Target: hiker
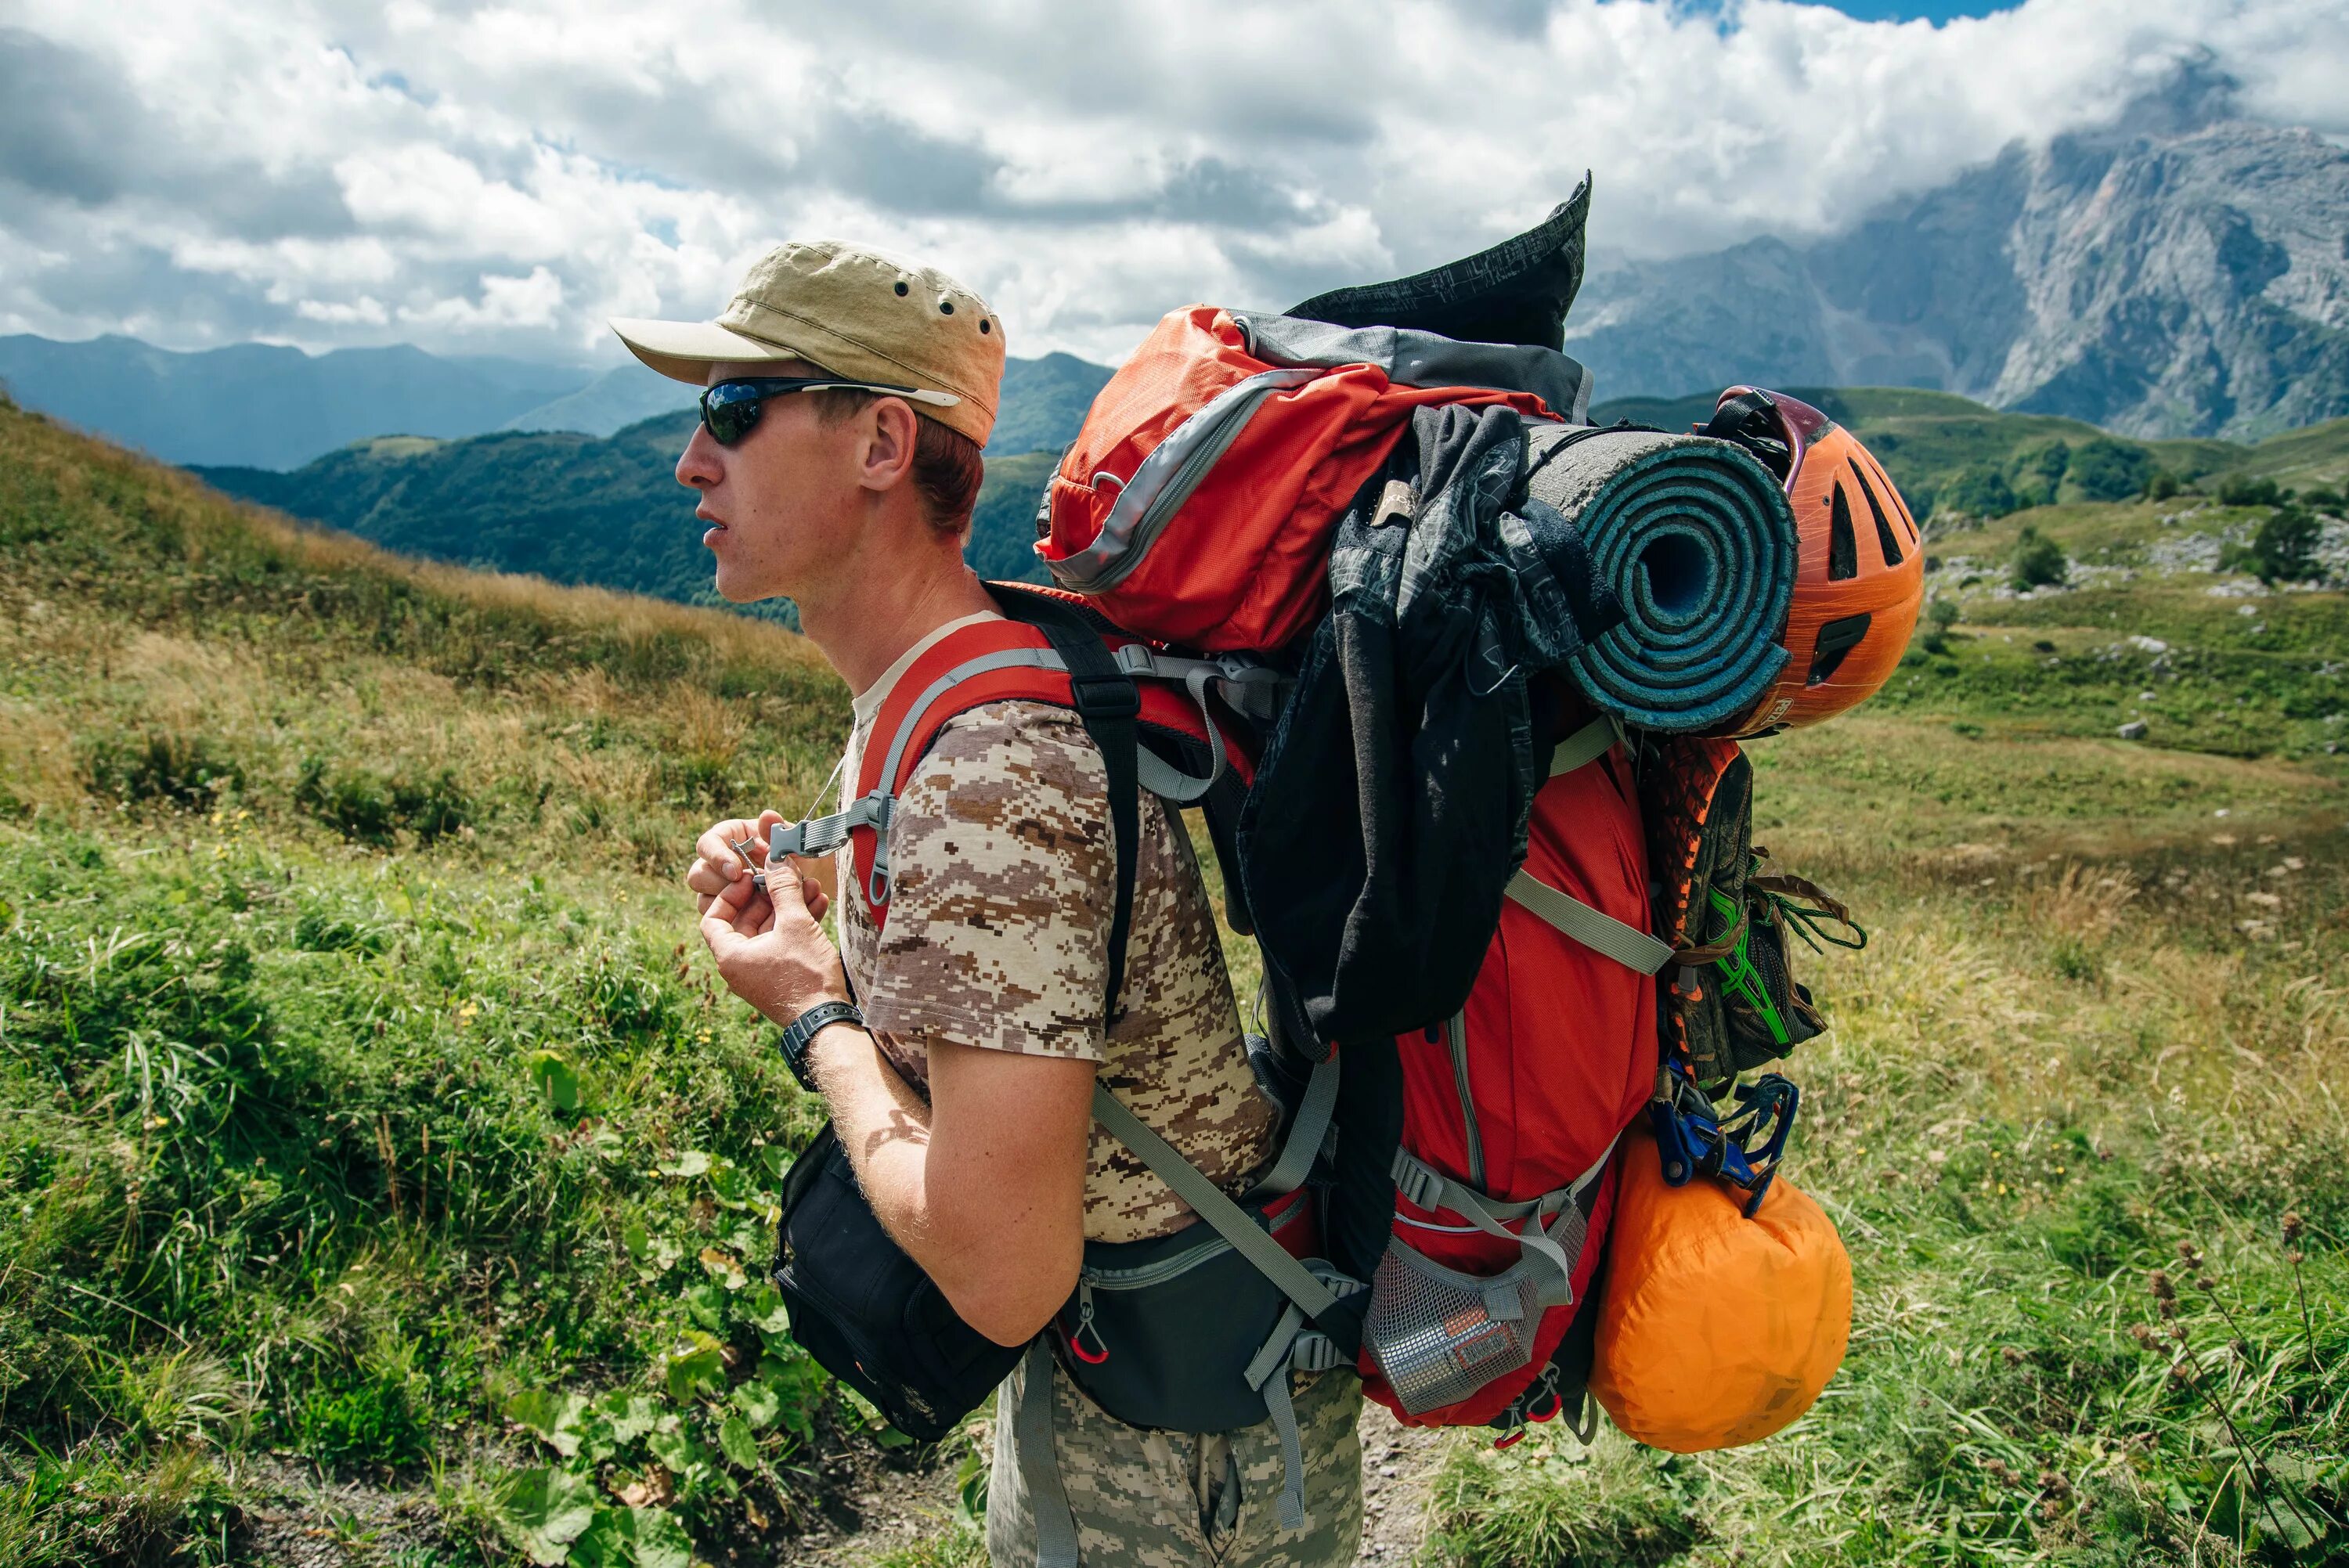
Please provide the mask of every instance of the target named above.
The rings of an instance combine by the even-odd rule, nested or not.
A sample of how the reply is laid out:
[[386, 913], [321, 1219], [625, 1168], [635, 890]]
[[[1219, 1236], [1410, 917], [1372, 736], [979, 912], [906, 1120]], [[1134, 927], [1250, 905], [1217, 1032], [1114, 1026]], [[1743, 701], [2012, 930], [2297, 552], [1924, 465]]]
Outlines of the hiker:
[[[1001, 1347], [1033, 1343], [1075, 1291], [1083, 1245], [1165, 1237], [1192, 1222], [1192, 1211], [1119, 1139], [1093, 1123], [1097, 1081], [1225, 1193], [1240, 1195], [1276, 1158], [1277, 1111], [1252, 1075], [1212, 912], [1185, 826], [1155, 796], [1142, 796], [1133, 846], [1129, 924], [1113, 934], [1120, 865], [1104, 755], [1071, 708], [1020, 699], [972, 707], [938, 729], [886, 820], [886, 925], [863, 896], [827, 896], [818, 867], [764, 852], [780, 813], [717, 823], [700, 837], [687, 881], [699, 901], [702, 934], [729, 987], [778, 1026], [791, 1070], [826, 1103], [836, 1141], [879, 1222], [969, 1326]], [[754, 265], [730, 306], [712, 323], [615, 320], [617, 335], [652, 369], [706, 389], [677, 478], [698, 492], [719, 593], [739, 603], [788, 595], [806, 633], [855, 694], [840, 806], [850, 807], [876, 718], [904, 674], [943, 638], [1002, 617], [1003, 607], [962, 560], [1004, 363], [1003, 325], [985, 302], [940, 272], [841, 242], [782, 244]], [[1216, 1434], [1143, 1429], [1112, 1419], [1078, 1389], [1049, 1351], [1030, 1351], [999, 1394], [988, 1520], [988, 1553], [999, 1565], [1039, 1562], [1035, 1452], [1015, 1453], [1013, 1411], [1031, 1439], [1040, 1429], [1083, 1562], [1310, 1565], [1350, 1563], [1360, 1530], [1359, 1379], [1350, 1369], [1278, 1375], [1294, 1414], [1290, 1466], [1273, 1419]], [[850, 840], [838, 849], [835, 890], [864, 889], [879, 877]], [[1304, 1529], [1283, 1529], [1282, 1487], [1302, 1469]], [[840, 950], [817, 923], [836, 907]]]

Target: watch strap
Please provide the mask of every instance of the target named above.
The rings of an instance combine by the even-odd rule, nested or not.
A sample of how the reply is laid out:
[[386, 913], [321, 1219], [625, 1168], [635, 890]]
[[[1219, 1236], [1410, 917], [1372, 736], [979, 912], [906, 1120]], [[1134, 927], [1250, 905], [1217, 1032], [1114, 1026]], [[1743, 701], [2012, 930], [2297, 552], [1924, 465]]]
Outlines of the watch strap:
[[782, 1028], [780, 1045], [785, 1064], [800, 1085], [810, 1093], [819, 1092], [806, 1061], [807, 1051], [816, 1035], [834, 1022], [847, 1021], [864, 1026], [862, 1011], [852, 1003], [830, 999], [807, 1009]]

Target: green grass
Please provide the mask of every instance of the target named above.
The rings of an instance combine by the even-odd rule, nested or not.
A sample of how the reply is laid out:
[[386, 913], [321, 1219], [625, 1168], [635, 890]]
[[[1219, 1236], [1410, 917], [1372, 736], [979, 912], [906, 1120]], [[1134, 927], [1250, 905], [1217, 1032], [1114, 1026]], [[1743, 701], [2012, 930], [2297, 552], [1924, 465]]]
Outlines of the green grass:
[[[177, 476], [0, 406], [0, 1562], [29, 1564], [562, 1560], [650, 1567], [787, 1558], [843, 1450], [876, 1465], [953, 1466], [958, 1452], [912, 1455], [797, 1355], [758, 1275], [779, 1169], [813, 1113], [698, 956], [674, 880], [696, 830], [719, 810], [806, 801], [841, 743], [843, 692], [798, 638], [743, 618], [414, 563], [233, 508]], [[2349, 801], [2333, 739], [2348, 649], [2337, 592], [2211, 597], [2208, 573], [2156, 570], [2157, 545], [2229, 520], [2162, 521], [2168, 507], [2057, 506], [1933, 542], [1961, 614], [1938, 655], [1916, 650], [1879, 702], [1838, 724], [1757, 744], [1761, 840], [1850, 898], [1876, 934], [1865, 954], [1807, 965], [1837, 1027], [1794, 1062], [1806, 1101], [1792, 1172], [1844, 1228], [1859, 1289], [1851, 1358], [1818, 1408], [1778, 1439], [1734, 1454], [1665, 1458], [1609, 1437], [1587, 1456], [1550, 1427], [1506, 1454], [1458, 1435], [1433, 1497], [1424, 1558], [1457, 1564], [2290, 1562], [2292, 1505], [2341, 1515], [2349, 1204], [2337, 1085], [2349, 1059]], [[2003, 597], [1957, 562], [1994, 560], [2027, 521], [2107, 574], [2071, 592]], [[887, 1563], [978, 1562], [978, 1533], [959, 1517]], [[2180, 1348], [2149, 1289], [2156, 1265], [2178, 1282]], [[2296, 1271], [2278, 1227], [2303, 1216]]]
[[738, 800], [804, 798], [840, 744], [839, 686], [794, 636], [735, 618], [417, 565], [239, 512], [182, 479], [0, 407], [0, 1558], [26, 1564], [242, 1558], [276, 1511], [320, 1511], [318, 1477], [416, 1499], [383, 1540], [451, 1563], [582, 1537], [653, 1565], [808, 1516], [811, 1446], [868, 1425], [796, 1351], [759, 1272], [783, 1151], [812, 1129], [810, 1107], [686, 945], [673, 881], [700, 823]]

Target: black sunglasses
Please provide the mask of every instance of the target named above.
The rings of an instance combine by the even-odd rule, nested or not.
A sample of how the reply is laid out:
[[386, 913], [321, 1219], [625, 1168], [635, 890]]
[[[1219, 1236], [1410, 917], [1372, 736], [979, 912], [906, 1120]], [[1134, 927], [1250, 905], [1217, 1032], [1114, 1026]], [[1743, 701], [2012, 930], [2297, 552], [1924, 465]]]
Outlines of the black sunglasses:
[[825, 389], [856, 390], [885, 394], [936, 407], [950, 407], [961, 401], [957, 395], [892, 385], [834, 377], [756, 377], [725, 381], [704, 389], [698, 401], [701, 424], [719, 445], [730, 447], [743, 438], [755, 427], [768, 400], [794, 393]]

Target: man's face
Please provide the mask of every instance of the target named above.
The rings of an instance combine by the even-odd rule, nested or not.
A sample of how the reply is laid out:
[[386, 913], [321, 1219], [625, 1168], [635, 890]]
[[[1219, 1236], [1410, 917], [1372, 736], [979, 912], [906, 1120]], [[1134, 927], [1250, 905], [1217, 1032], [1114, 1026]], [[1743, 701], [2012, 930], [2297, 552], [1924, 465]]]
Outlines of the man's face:
[[[750, 433], [731, 447], [721, 446], [698, 424], [676, 468], [677, 479], [700, 493], [695, 516], [710, 524], [702, 542], [716, 556], [716, 591], [729, 602], [746, 603], [781, 595], [806, 596], [851, 565], [864, 493], [858, 480], [859, 421], [848, 418], [830, 427], [818, 418], [815, 403], [805, 394], [771, 399]], [[764, 377], [790, 377], [823, 374], [803, 362], [712, 365], [706, 384]]]

